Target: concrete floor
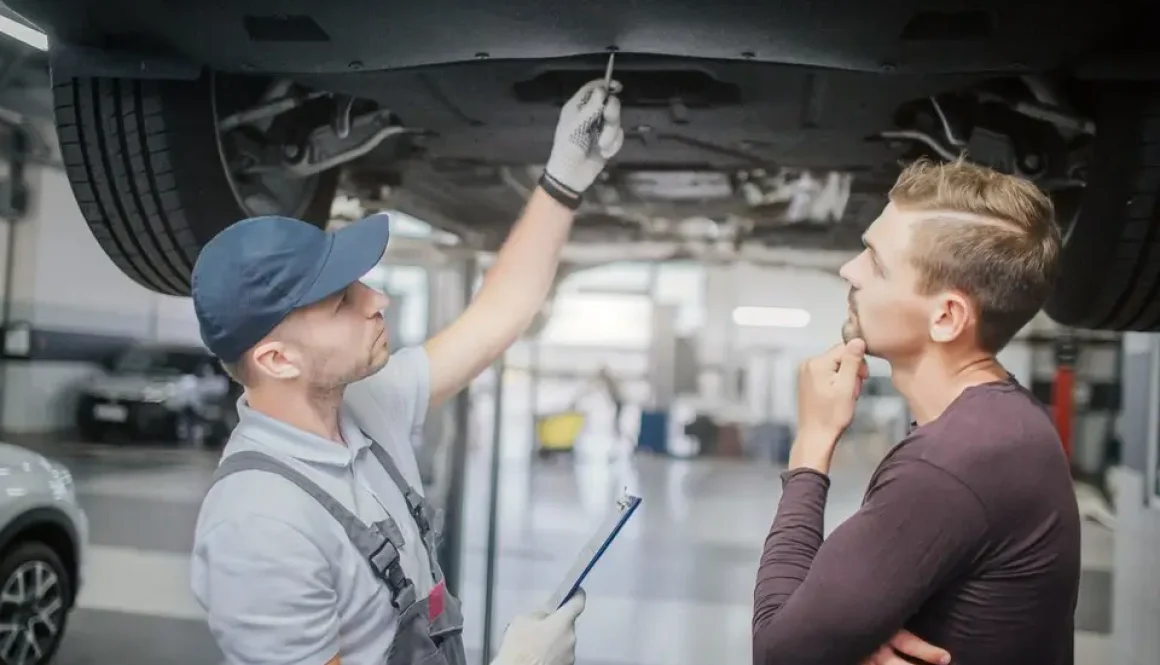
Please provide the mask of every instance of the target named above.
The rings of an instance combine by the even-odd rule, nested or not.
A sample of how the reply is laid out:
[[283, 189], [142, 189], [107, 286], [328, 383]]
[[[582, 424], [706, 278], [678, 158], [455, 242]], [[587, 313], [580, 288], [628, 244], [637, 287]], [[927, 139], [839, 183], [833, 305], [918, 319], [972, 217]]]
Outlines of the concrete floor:
[[[548, 597], [616, 493], [627, 486], [645, 497], [645, 503], [587, 583], [589, 606], [579, 622], [579, 665], [712, 665], [750, 663], [749, 636], [752, 586], [761, 545], [779, 497], [778, 469], [764, 464], [721, 461], [675, 461], [641, 457], [632, 465], [610, 462], [602, 451], [577, 460], [531, 463], [525, 451], [504, 455], [495, 620], [496, 641], [512, 615], [539, 605]], [[88, 579], [57, 661], [59, 665], [172, 663], [176, 665], [216, 665], [222, 661], [188, 589], [187, 560], [198, 503], [218, 458], [213, 452], [60, 443], [34, 446], [70, 465], [77, 479], [79, 494], [93, 524]], [[1085, 572], [1077, 641], [1080, 665], [1107, 663], [1110, 601], [1111, 534], [1091, 524], [1085, 537]], [[481, 663], [484, 562], [487, 516], [486, 456], [478, 454], [471, 460], [463, 579], [469, 662]], [[851, 446], [839, 456], [829, 508], [828, 529], [856, 509], [873, 465], [873, 456]]]

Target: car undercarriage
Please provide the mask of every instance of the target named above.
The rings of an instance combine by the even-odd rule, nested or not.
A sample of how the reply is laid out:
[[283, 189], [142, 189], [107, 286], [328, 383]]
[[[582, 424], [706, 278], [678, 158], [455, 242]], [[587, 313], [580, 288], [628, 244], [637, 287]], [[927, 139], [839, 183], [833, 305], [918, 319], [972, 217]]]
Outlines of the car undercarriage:
[[502, 242], [546, 161], [559, 107], [583, 82], [602, 76], [609, 52], [615, 52], [627, 143], [579, 209], [573, 242], [616, 246], [669, 244], [671, 255], [760, 260], [788, 249], [854, 250], [902, 165], [915, 158], [968, 158], [1031, 179], [1054, 196], [1066, 237], [1063, 280], [1047, 311], [1065, 325], [1117, 329], [1157, 329], [1160, 318], [1160, 251], [1152, 248], [1160, 155], [1148, 148], [1160, 126], [1160, 85], [1154, 80], [1159, 49], [1148, 44], [1146, 6], [1136, 2], [1051, 4], [1018, 0], [1004, 3], [854, 2], [698, 5], [649, 0], [628, 3], [500, 2], [476, 5], [446, 0], [425, 3], [305, 2], [273, 12], [260, 3], [135, 2], [131, 0], [8, 0], [7, 7], [49, 34], [57, 128], [64, 163], [86, 219], [101, 245], [122, 270], [149, 289], [187, 294], [189, 270], [200, 246], [225, 225], [246, 215], [280, 213], [325, 224], [336, 196], [356, 199], [363, 210], [398, 209], [462, 236], [473, 247], [492, 250]]

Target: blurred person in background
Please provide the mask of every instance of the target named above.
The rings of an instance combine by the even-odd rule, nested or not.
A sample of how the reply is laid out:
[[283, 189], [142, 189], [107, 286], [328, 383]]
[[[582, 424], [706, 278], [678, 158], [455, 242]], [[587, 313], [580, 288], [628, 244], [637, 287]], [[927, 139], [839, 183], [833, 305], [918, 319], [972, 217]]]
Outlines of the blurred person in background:
[[623, 410], [625, 403], [623, 392], [610, 367], [606, 365], [599, 370], [597, 378], [600, 384], [604, 389], [612, 403], [613, 407], [612, 421], [614, 434], [619, 441], [624, 435], [622, 423]]
[[[782, 495], [761, 559], [754, 597], [753, 658], [755, 665], [903, 665], [902, 653], [923, 662], [969, 665], [1072, 665], [1074, 624], [1080, 572], [1080, 522], [1068, 461], [1049, 412], [999, 364], [996, 354], [1040, 311], [1056, 279], [1061, 240], [1050, 199], [1029, 182], [961, 161], [941, 164], [920, 161], [905, 169], [890, 192], [890, 202], [864, 235], [865, 249], [840, 270], [851, 287], [842, 343], [804, 364], [799, 374], [799, 429], [782, 482]], [[910, 433], [886, 455], [873, 475], [860, 509], [823, 540], [825, 509], [833, 449], [850, 421], [870, 354], [889, 361], [892, 380], [915, 417]]]
[[603, 391], [610, 401], [612, 406], [611, 423], [612, 444], [609, 451], [609, 459], [615, 459], [622, 455], [630, 457], [635, 449], [635, 442], [627, 436], [622, 423], [625, 400], [624, 394], [619, 381], [614, 375], [609, 365], [603, 365], [594, 376], [583, 384], [579, 393], [573, 398], [571, 409], [576, 409], [580, 401], [592, 391], [597, 390]]

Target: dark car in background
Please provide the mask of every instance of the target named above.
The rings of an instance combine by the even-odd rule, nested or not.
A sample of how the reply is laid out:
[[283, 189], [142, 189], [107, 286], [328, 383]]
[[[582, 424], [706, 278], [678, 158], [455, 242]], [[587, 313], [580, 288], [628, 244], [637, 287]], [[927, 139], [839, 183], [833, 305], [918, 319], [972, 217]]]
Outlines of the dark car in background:
[[208, 351], [198, 346], [170, 344], [139, 344], [130, 347], [109, 360], [104, 369], [81, 386], [76, 408], [76, 428], [83, 439], [97, 441], [118, 438], [207, 442], [219, 441], [231, 430], [236, 418], [235, 400], [240, 391]]

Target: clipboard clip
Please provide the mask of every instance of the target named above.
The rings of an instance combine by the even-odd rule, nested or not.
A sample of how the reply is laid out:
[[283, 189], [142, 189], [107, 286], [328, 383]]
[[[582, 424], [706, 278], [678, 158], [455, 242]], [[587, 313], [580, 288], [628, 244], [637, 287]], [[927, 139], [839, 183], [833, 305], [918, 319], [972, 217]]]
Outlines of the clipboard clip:
[[627, 510], [633, 504], [633, 498], [629, 493], [626, 485], [623, 490], [620, 498], [616, 500], [616, 506], [621, 511]]

